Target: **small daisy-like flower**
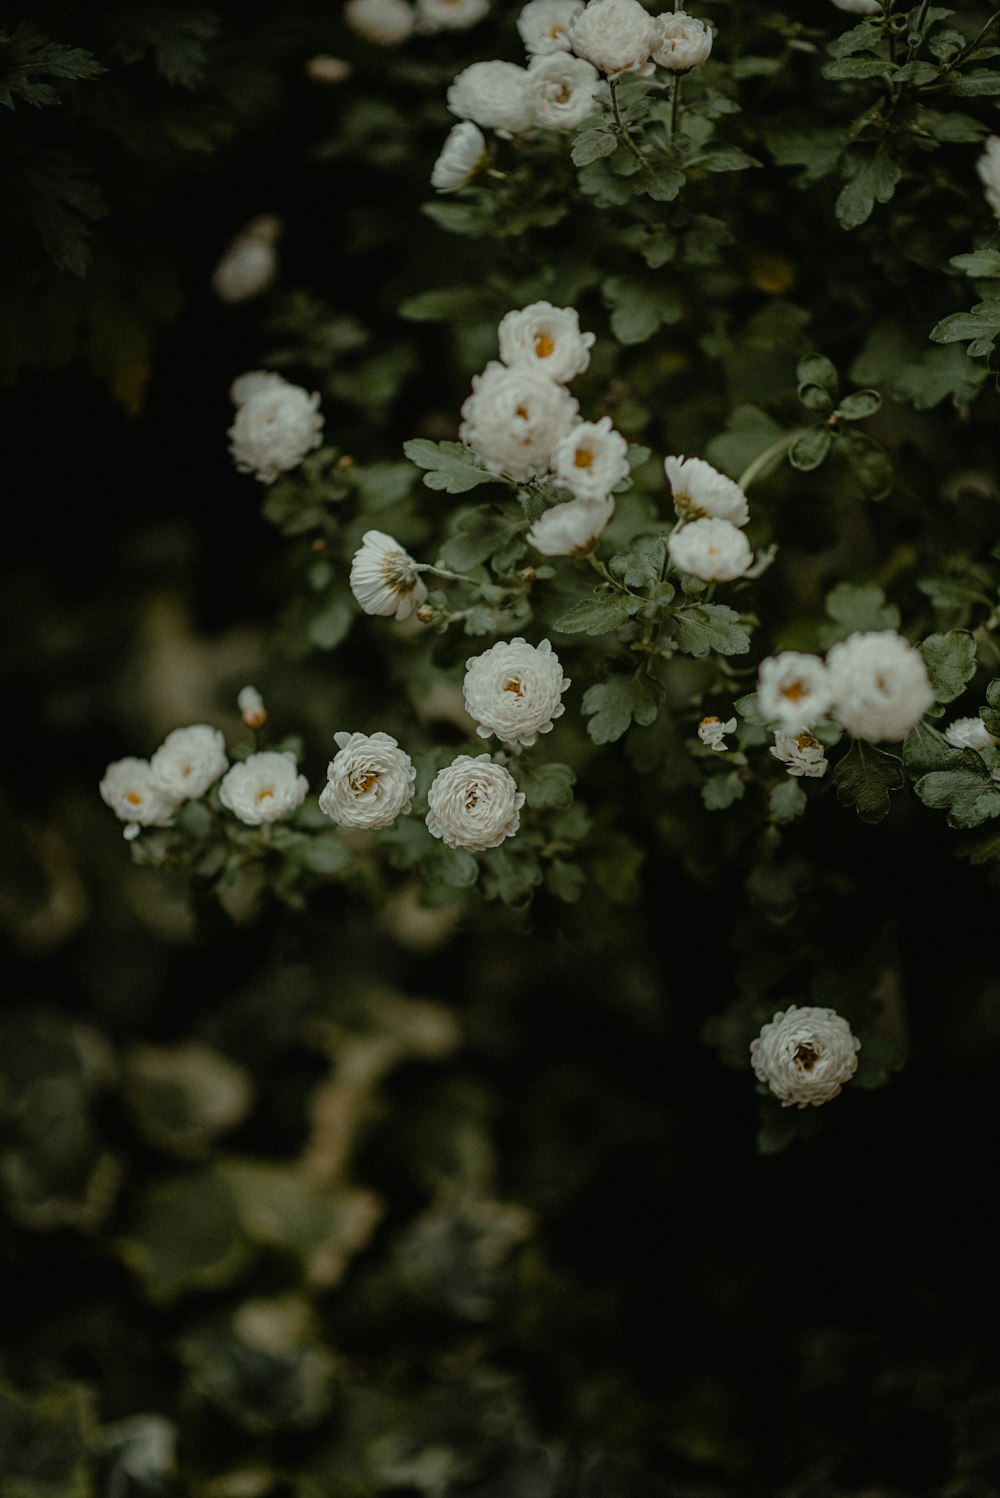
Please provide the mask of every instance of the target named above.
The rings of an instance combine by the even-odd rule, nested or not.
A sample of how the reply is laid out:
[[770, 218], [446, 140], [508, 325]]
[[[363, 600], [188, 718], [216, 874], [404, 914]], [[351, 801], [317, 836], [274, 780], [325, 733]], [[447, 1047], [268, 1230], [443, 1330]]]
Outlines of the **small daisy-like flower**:
[[271, 215], [264, 215], [253, 220], [231, 243], [212, 275], [212, 287], [219, 299], [230, 304], [241, 303], [259, 296], [270, 287], [277, 275], [278, 263], [276, 246], [282, 231], [281, 220]]
[[466, 709], [478, 725], [477, 732], [482, 738], [494, 734], [506, 744], [533, 745], [539, 733], [548, 733], [565, 710], [560, 696], [571, 684], [563, 675], [561, 665], [548, 640], [544, 640], [536, 647], [529, 644], [520, 636], [511, 640], [498, 642], [487, 651], [468, 660], [463, 689]]
[[406, 620], [427, 598], [427, 589], [420, 577], [417, 564], [392, 536], [376, 530], [370, 530], [363, 535], [361, 548], [353, 556], [350, 574], [350, 586], [363, 611], [367, 614]]
[[240, 711], [244, 725], [250, 729], [257, 730], [264, 726], [267, 720], [267, 712], [260, 692], [254, 687], [248, 685], [241, 689], [237, 698], [237, 705]]
[[246, 825], [258, 826], [278, 820], [301, 805], [308, 791], [308, 781], [298, 773], [295, 757], [291, 752], [265, 751], [251, 755], [230, 767], [219, 787], [220, 803]]
[[652, 61], [675, 72], [684, 72], [704, 62], [711, 53], [713, 39], [711, 30], [705, 22], [680, 10], [659, 15], [655, 19], [657, 41], [652, 53]]
[[219, 730], [204, 723], [173, 730], [152, 756], [150, 766], [153, 782], [167, 798], [178, 802], [201, 797], [228, 767], [224, 734]]
[[261, 483], [271, 484], [284, 472], [297, 467], [308, 452], [319, 446], [322, 440], [323, 418], [318, 411], [319, 395], [283, 381], [279, 384], [258, 379], [250, 394], [244, 394], [233, 424], [229, 430], [230, 450], [239, 472], [253, 473]]
[[498, 846], [518, 831], [520, 810], [525, 798], [507, 769], [492, 762], [490, 754], [476, 756], [461, 755], [437, 774], [428, 792], [428, 810], [425, 821], [430, 833], [452, 847], [460, 847], [477, 852]]
[[489, 0], [416, 0], [417, 25], [420, 32], [429, 33], [447, 30], [465, 30], [479, 22], [489, 12]]
[[894, 630], [855, 632], [832, 647], [827, 656], [835, 716], [851, 735], [873, 741], [897, 741], [918, 723], [933, 704], [934, 696], [923, 655]]
[[464, 121], [452, 128], [433, 167], [430, 180], [433, 188], [440, 193], [454, 192], [468, 185], [487, 162], [488, 158], [485, 139], [477, 126], [469, 121]]
[[852, 1033], [847, 1022], [832, 1009], [808, 1006], [792, 1006], [785, 1011], [778, 1011], [750, 1044], [751, 1064], [758, 1079], [766, 1084], [784, 1106], [818, 1106], [834, 1098], [855, 1073], [860, 1042]]
[[416, 773], [410, 758], [391, 735], [380, 732], [370, 735], [341, 732], [334, 735], [339, 751], [327, 769], [328, 782], [319, 799], [320, 808], [333, 822], [346, 827], [375, 829], [390, 826], [399, 816], [410, 812]]
[[628, 444], [625, 438], [612, 427], [611, 417], [605, 416], [597, 422], [583, 422], [576, 426], [556, 448], [552, 456], [552, 471], [558, 482], [573, 493], [576, 498], [596, 500], [609, 496], [618, 483], [629, 476]]
[[745, 493], [737, 484], [701, 459], [669, 456], [665, 459], [664, 468], [669, 483], [676, 512], [683, 519], [688, 520], [706, 517], [725, 520], [738, 527], [745, 527], [750, 517]]
[[563, 132], [574, 130], [596, 113], [594, 94], [600, 82], [600, 75], [591, 64], [576, 56], [558, 52], [532, 58], [528, 70], [528, 88], [533, 110], [533, 120], [536, 127]]
[[1000, 137], [994, 135], [988, 138], [976, 164], [976, 170], [984, 189], [984, 195], [990, 210], [1000, 220]]
[[569, 27], [569, 37], [572, 51], [590, 62], [610, 78], [627, 72], [647, 77], [655, 69], [650, 56], [658, 42], [659, 30], [653, 19], [638, 0], [591, 0], [582, 13]]
[[592, 550], [614, 512], [615, 502], [611, 494], [601, 499], [576, 499], [553, 506], [534, 522], [527, 534], [527, 541], [543, 555], [576, 557], [585, 555]]
[[413, 7], [404, 0], [347, 0], [343, 13], [346, 24], [363, 39], [380, 46], [391, 46], [403, 42], [413, 33], [416, 23], [416, 15]]
[[978, 751], [1000, 745], [1000, 740], [990, 733], [980, 717], [964, 717], [954, 720], [944, 731], [944, 736], [949, 745], [956, 748], [970, 748]]
[[101, 797], [121, 821], [125, 823], [124, 836], [129, 840], [137, 836], [141, 826], [169, 826], [178, 803], [176, 799], [170, 797], [154, 782], [149, 761], [134, 757], [127, 757], [108, 765], [99, 787]]
[[557, 308], [545, 300], [505, 314], [498, 327], [499, 356], [502, 362], [510, 368], [530, 368], [564, 385], [586, 370], [590, 361], [590, 350], [596, 340], [593, 333], [580, 331], [578, 312], [572, 308]]
[[732, 580], [744, 574], [752, 566], [753, 557], [750, 547], [742, 531], [725, 519], [701, 518], [684, 525], [680, 531], [672, 534], [668, 541], [668, 550], [672, 562], [680, 571], [688, 573], [706, 582], [720, 582]]
[[770, 750], [771, 755], [783, 763], [788, 774], [794, 777], [818, 778], [825, 775], [829, 761], [825, 758], [823, 745], [806, 730], [791, 732], [778, 729], [775, 734], [775, 743]]
[[729, 747], [725, 742], [725, 735], [735, 733], [737, 725], [735, 716], [723, 723], [718, 716], [710, 715], [702, 719], [698, 726], [698, 736], [702, 744], [717, 752], [725, 750]]
[[522, 366], [511, 368], [492, 360], [483, 372], [472, 379], [472, 392], [461, 408], [460, 440], [472, 447], [486, 468], [520, 483], [548, 470], [553, 451], [576, 423], [579, 405], [564, 387], [532, 368]]
[[788, 730], [799, 730], [813, 723], [828, 711], [832, 702], [832, 687], [826, 666], [819, 657], [794, 651], [786, 651], [764, 660], [759, 669], [757, 691], [758, 705], [762, 716]]
[[457, 75], [447, 92], [447, 106], [452, 113], [485, 128], [494, 129], [499, 135], [508, 137], [529, 131], [533, 124], [533, 109], [528, 90], [528, 74], [526, 69], [505, 61], [493, 60], [474, 63]]
[[517, 20], [517, 29], [528, 54], [532, 56], [545, 55], [555, 52], [568, 52], [570, 48], [568, 28], [584, 9], [583, 0], [528, 0]]

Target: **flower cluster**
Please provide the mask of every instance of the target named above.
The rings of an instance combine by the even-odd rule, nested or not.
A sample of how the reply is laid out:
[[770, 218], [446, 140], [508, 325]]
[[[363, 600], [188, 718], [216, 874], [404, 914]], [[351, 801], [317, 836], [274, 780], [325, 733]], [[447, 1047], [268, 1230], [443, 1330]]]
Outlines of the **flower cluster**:
[[[894, 630], [856, 632], [830, 649], [826, 659], [791, 651], [764, 660], [759, 670], [757, 691], [758, 707], [765, 718], [780, 725], [785, 734], [784, 747], [789, 736], [802, 735], [823, 716], [831, 715], [853, 736], [873, 741], [898, 741], [918, 723], [935, 701], [923, 655]], [[821, 774], [821, 770], [800, 770], [791, 772]]]
[[753, 564], [753, 553], [741, 528], [749, 522], [749, 510], [745, 494], [739, 485], [702, 460], [669, 456], [664, 465], [680, 525], [669, 537], [668, 548], [671, 561], [680, 570], [708, 583], [730, 581], [745, 574]]
[[568, 28], [568, 42], [576, 55], [587, 59], [611, 79], [626, 73], [649, 77], [658, 65], [674, 72], [685, 72], [708, 59], [712, 46], [712, 33], [706, 23], [679, 9], [652, 17], [639, 0], [592, 0]]
[[230, 393], [237, 410], [234, 422], [229, 430], [230, 450], [238, 470], [253, 474], [260, 482], [270, 485], [284, 472], [297, 467], [305, 456], [321, 444], [324, 421], [318, 410], [319, 394], [310, 394], [271, 371], [251, 371], [234, 381]]
[[389, 47], [399, 45], [416, 32], [423, 33], [466, 30], [485, 17], [489, 9], [489, 0], [416, 0], [414, 5], [407, 0], [347, 0], [344, 10], [344, 20], [356, 34], [374, 45]]

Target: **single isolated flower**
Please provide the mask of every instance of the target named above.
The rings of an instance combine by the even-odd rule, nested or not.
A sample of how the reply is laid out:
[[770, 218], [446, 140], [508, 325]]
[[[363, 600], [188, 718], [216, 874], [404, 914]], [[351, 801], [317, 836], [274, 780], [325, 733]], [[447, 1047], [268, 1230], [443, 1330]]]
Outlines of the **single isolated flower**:
[[520, 810], [525, 799], [508, 770], [492, 761], [488, 753], [476, 757], [461, 755], [438, 773], [428, 792], [428, 810], [425, 821], [430, 833], [450, 846], [480, 851], [495, 847], [518, 831]]
[[670, 456], [664, 460], [665, 473], [671, 488], [675, 510], [682, 519], [688, 520], [706, 517], [723, 519], [738, 527], [744, 527], [750, 519], [746, 495], [738, 485], [702, 459]]
[[413, 33], [416, 23], [416, 13], [407, 0], [347, 0], [343, 13], [345, 22], [354, 32], [365, 40], [380, 46], [392, 46], [405, 41]]
[[495, 129], [501, 136], [510, 137], [532, 129], [534, 116], [532, 101], [529, 95], [527, 69], [505, 61], [492, 60], [474, 63], [459, 73], [447, 91], [447, 106], [452, 113], [485, 128]]
[[361, 548], [353, 556], [350, 574], [350, 586], [363, 611], [368, 614], [386, 617], [392, 616], [401, 621], [407, 619], [427, 597], [427, 589], [420, 577], [417, 564], [391, 535], [371, 529], [363, 535]]
[[228, 765], [224, 735], [220, 730], [204, 723], [173, 730], [152, 756], [150, 766], [153, 782], [167, 798], [179, 802], [186, 799], [198, 799], [223, 774]]
[[565, 710], [560, 696], [571, 684], [563, 675], [559, 660], [546, 638], [536, 647], [527, 643], [522, 636], [499, 642], [485, 652], [468, 660], [464, 686], [465, 708], [478, 725], [477, 732], [482, 738], [494, 734], [506, 744], [532, 746], [539, 733], [548, 733]]
[[536, 519], [527, 534], [527, 541], [544, 556], [585, 556], [593, 549], [614, 512], [615, 502], [611, 494], [601, 499], [576, 499], [553, 506]]
[[630, 472], [627, 440], [613, 428], [610, 416], [605, 416], [597, 422], [583, 422], [576, 426], [556, 448], [552, 456], [552, 471], [558, 482], [577, 498], [596, 500], [606, 498]]
[[654, 71], [651, 55], [659, 40], [659, 28], [639, 0], [591, 0], [582, 13], [569, 27], [569, 37], [572, 50], [611, 78], [627, 72], [646, 77]]
[[944, 736], [949, 745], [956, 748], [970, 748], [978, 751], [1000, 745], [1000, 740], [989, 732], [980, 717], [964, 717], [954, 720], [944, 731]]
[[600, 83], [600, 75], [589, 62], [565, 52], [533, 57], [528, 67], [528, 90], [533, 110], [533, 122], [536, 127], [563, 132], [575, 130], [596, 113], [594, 94]]
[[753, 554], [743, 532], [727, 520], [714, 518], [700, 518], [685, 525], [669, 537], [668, 550], [672, 562], [680, 571], [688, 573], [706, 582], [721, 582], [735, 579], [747, 571], [752, 564]]
[[488, 14], [490, 0], [416, 0], [417, 27], [421, 32], [429, 33], [447, 30], [465, 30], [476, 24]]
[[548, 470], [553, 451], [576, 423], [579, 405], [564, 387], [532, 368], [523, 366], [511, 368], [492, 360], [481, 374], [472, 378], [472, 392], [461, 408], [460, 440], [473, 448], [486, 469], [521, 483]]
[[328, 766], [327, 783], [319, 798], [320, 809], [334, 822], [345, 827], [374, 829], [389, 826], [401, 815], [410, 812], [416, 773], [410, 758], [391, 735], [380, 732], [371, 734], [339, 732], [334, 737], [339, 750]]
[[823, 776], [829, 767], [822, 744], [806, 730], [791, 732], [779, 728], [775, 734], [775, 743], [770, 750], [771, 755], [783, 763], [787, 774], [796, 777], [818, 778]]
[[758, 707], [765, 718], [788, 730], [798, 730], [809, 726], [828, 711], [832, 702], [832, 686], [826, 665], [819, 657], [794, 651], [787, 651], [763, 660], [759, 669], [757, 691]]
[[713, 35], [710, 27], [703, 21], [681, 10], [660, 14], [655, 19], [657, 40], [651, 56], [655, 63], [674, 72], [684, 72], [706, 61], [712, 50]]
[[751, 1063], [758, 1079], [765, 1083], [784, 1106], [818, 1106], [834, 1098], [855, 1073], [860, 1042], [852, 1033], [847, 1021], [830, 1008], [807, 1006], [792, 1006], [785, 1011], [778, 1011], [750, 1044]]
[[[298, 467], [305, 455], [322, 443], [323, 417], [318, 411], [319, 395], [284, 381], [279, 384], [259, 378], [266, 372], [253, 372], [258, 377], [255, 388], [243, 398], [229, 432], [231, 453], [239, 472], [253, 473], [260, 482], [270, 485], [284, 472]], [[246, 388], [236, 381], [242, 392]]]
[[586, 370], [590, 361], [590, 351], [595, 341], [594, 333], [580, 331], [578, 312], [572, 308], [557, 308], [545, 300], [505, 314], [498, 327], [499, 359], [510, 368], [531, 368], [564, 385]]
[[431, 185], [439, 193], [455, 192], [469, 184], [486, 163], [488, 159], [485, 139], [477, 126], [469, 121], [464, 121], [451, 129], [431, 172]]
[[125, 823], [124, 836], [129, 840], [134, 838], [142, 826], [169, 826], [178, 801], [166, 795], [153, 779], [149, 760], [133, 757], [127, 757], [108, 765], [99, 787], [101, 797], [121, 821]]
[[271, 286], [277, 276], [278, 260], [276, 247], [282, 231], [281, 220], [272, 215], [264, 215], [252, 220], [231, 243], [213, 272], [211, 283], [216, 295], [226, 303], [237, 304], [258, 297]]
[[568, 28], [584, 9], [583, 0], [528, 0], [516, 22], [519, 35], [530, 57], [570, 51]]
[[237, 698], [237, 705], [240, 711], [244, 725], [254, 730], [258, 730], [266, 724], [267, 718], [267, 712], [261, 694], [255, 687], [248, 685], [241, 689]]
[[254, 826], [274, 822], [300, 806], [308, 791], [308, 781], [298, 773], [295, 757], [291, 752], [263, 751], [249, 756], [244, 760], [231, 766], [222, 781], [219, 790], [219, 801], [244, 824]]
[[893, 630], [878, 631], [856, 632], [830, 649], [827, 659], [833, 698], [833, 712], [845, 729], [854, 736], [872, 741], [898, 741], [918, 723], [933, 704], [934, 696], [923, 657], [915, 647]]
[[995, 216], [1000, 220], [1000, 137], [994, 135], [988, 138], [976, 164], [976, 170], [984, 189], [984, 195], [988, 206]]
[[725, 735], [735, 733], [737, 725], [735, 716], [724, 722], [717, 716], [709, 715], [702, 719], [698, 726], [698, 736], [702, 744], [714, 751], [723, 751], [728, 749], [725, 739]]

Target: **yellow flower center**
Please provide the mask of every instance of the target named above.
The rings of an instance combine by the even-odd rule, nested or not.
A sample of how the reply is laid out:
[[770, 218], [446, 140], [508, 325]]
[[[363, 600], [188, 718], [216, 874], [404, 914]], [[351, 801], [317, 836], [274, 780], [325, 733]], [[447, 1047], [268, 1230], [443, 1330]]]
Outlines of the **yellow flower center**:
[[[546, 333], [540, 332], [534, 335], [534, 346], [536, 354], [539, 358], [547, 358], [553, 353], [555, 346], [553, 339]], [[565, 102], [561, 98], [559, 102]]]
[[807, 690], [799, 679], [780, 689], [782, 695], [790, 701], [795, 704], [799, 703], [807, 694]]
[[373, 770], [368, 770], [362, 773], [355, 772], [350, 781], [352, 789], [359, 795], [367, 793], [373, 785], [377, 783], [379, 777], [377, 772]]
[[142, 804], [143, 798], [140, 794], [133, 790], [126, 793], [125, 799], [130, 805], [137, 806]]
[[261, 803], [265, 800], [273, 797], [273, 788], [266, 787], [259, 790], [256, 796], [257, 803]]
[[580, 447], [576, 451], [574, 457], [574, 466], [583, 469], [589, 468], [593, 464], [594, 458], [594, 454], [592, 450]]
[[511, 692], [519, 698], [523, 697], [523, 684], [520, 678], [512, 675], [504, 684], [502, 689], [506, 692]]

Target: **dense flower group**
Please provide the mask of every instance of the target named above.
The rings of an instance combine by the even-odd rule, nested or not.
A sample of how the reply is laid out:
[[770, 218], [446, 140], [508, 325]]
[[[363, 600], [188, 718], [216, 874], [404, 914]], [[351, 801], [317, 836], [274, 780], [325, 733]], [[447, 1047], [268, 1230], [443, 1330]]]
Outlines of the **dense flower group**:
[[229, 432], [230, 449], [238, 471], [252, 473], [262, 483], [270, 485], [284, 472], [298, 466], [307, 453], [321, 444], [324, 421], [318, 411], [319, 393], [310, 394], [274, 373], [255, 371], [241, 377], [233, 384], [231, 394], [238, 411]]
[[918, 650], [893, 630], [857, 632], [830, 648], [826, 662], [815, 656], [789, 651], [764, 660], [759, 670], [757, 694], [759, 707], [764, 716], [790, 734], [803, 732], [827, 715], [833, 716], [851, 735], [874, 741], [895, 741], [903, 738], [933, 705], [934, 696], [924, 659]]

